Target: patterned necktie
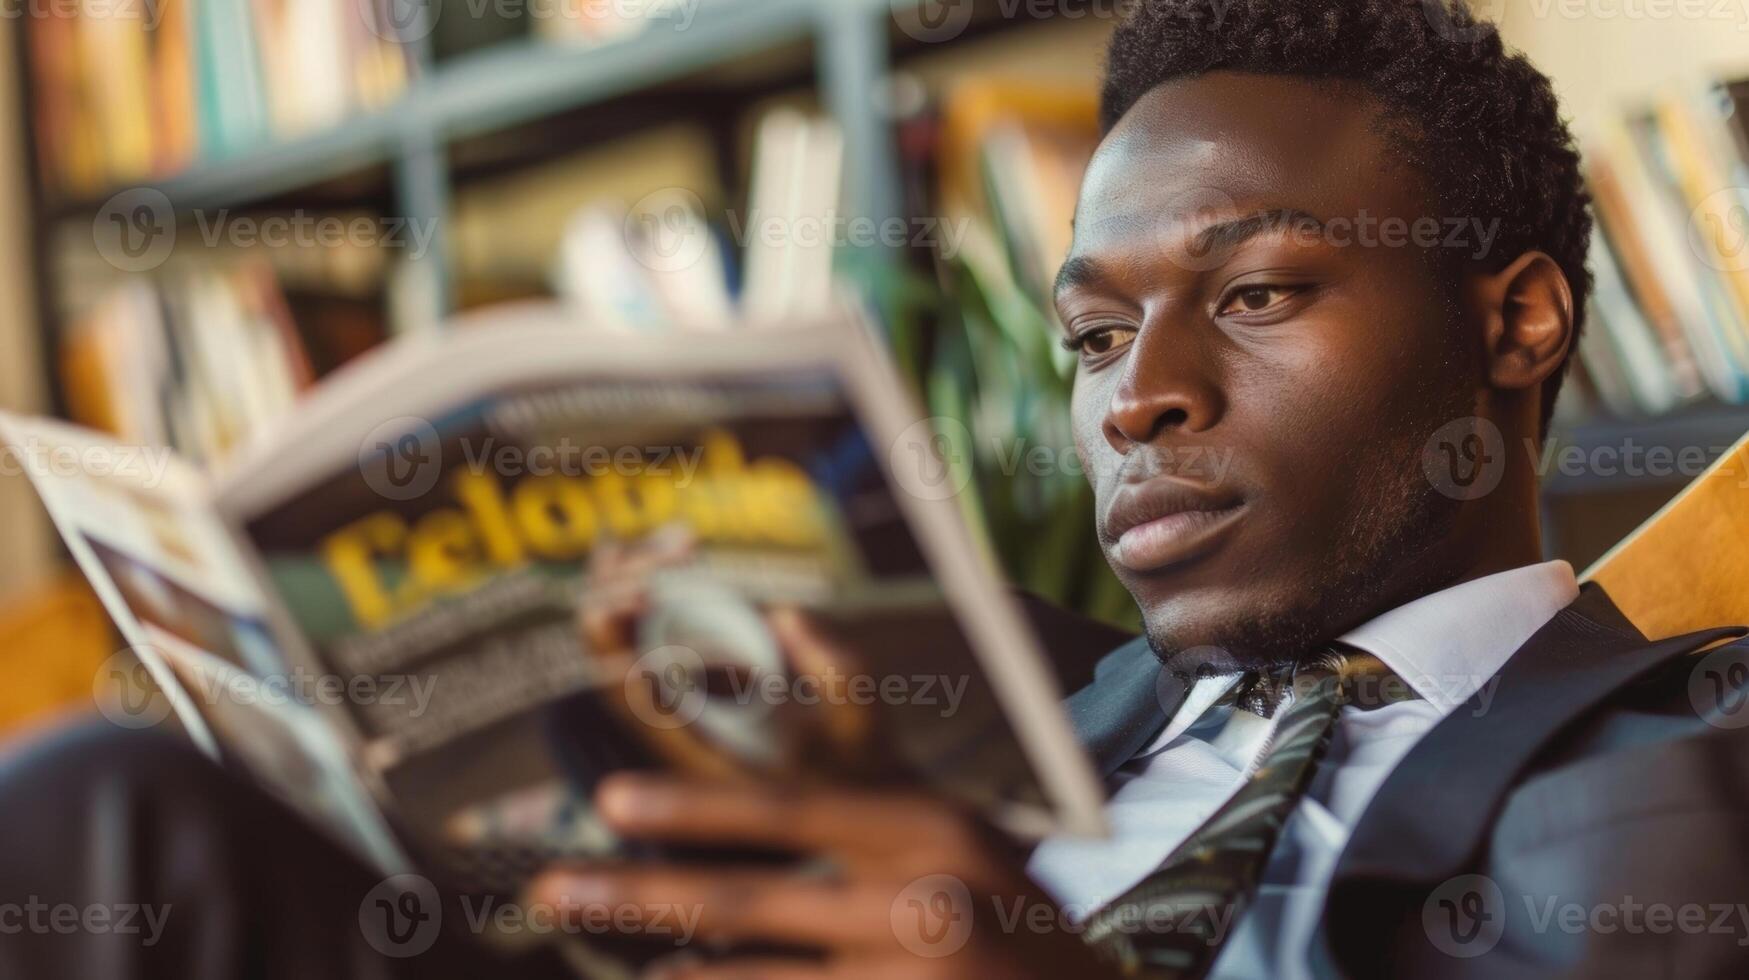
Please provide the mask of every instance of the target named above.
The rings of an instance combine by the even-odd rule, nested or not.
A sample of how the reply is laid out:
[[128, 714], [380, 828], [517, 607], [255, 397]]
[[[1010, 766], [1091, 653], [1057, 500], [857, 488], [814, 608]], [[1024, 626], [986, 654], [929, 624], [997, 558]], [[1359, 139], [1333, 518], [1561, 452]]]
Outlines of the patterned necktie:
[[1305, 792], [1326, 749], [1344, 703], [1369, 708], [1416, 696], [1371, 655], [1348, 650], [1331, 652], [1291, 672], [1292, 698], [1244, 785], [1149, 876], [1088, 918], [1082, 938], [1127, 975], [1157, 980], [1193, 980], [1206, 974], [1218, 951], [1224, 928], [1237, 922], [1253, 896], [1279, 833]]

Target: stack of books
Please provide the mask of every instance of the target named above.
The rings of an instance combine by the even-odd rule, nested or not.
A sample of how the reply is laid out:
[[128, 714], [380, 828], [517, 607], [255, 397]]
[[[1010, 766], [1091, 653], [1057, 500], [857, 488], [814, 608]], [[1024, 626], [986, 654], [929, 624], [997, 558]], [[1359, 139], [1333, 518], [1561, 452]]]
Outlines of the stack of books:
[[28, 19], [38, 150], [46, 183], [68, 197], [94, 196], [109, 187], [173, 175], [200, 161], [217, 159], [342, 121], [351, 114], [388, 105], [404, 91], [417, 66], [409, 45], [407, 17], [394, 15], [393, 0], [161, 0], [157, 2], [95, 4], [77, 8], [59, 4], [54, 15]]
[[1590, 261], [1596, 282], [1589, 329], [1580, 347], [1581, 389], [1602, 411], [1625, 418], [1661, 415], [1697, 401], [1716, 400], [1737, 405], [1749, 400], [1749, 145], [1739, 111], [1749, 83], [1736, 83], [1697, 93], [1669, 93], [1652, 108], [1613, 119], [1585, 150], [1598, 224]]
[[287, 253], [222, 252], [198, 261], [178, 261], [150, 275], [124, 276], [100, 292], [68, 322], [57, 353], [68, 415], [79, 423], [113, 433], [128, 444], [169, 447], [207, 465], [222, 461], [239, 445], [281, 420], [314, 381], [384, 342], [391, 332], [384, 299], [393, 279], [362, 283], [356, 269], [342, 276], [332, 269], [284, 261]]

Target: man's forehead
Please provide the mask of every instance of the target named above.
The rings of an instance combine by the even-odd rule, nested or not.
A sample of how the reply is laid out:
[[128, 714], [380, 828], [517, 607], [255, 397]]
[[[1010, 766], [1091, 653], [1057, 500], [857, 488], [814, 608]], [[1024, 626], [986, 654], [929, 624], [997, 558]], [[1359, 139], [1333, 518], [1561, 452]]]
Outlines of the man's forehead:
[[1105, 138], [1093, 157], [1084, 182], [1078, 221], [1109, 219], [1121, 214], [1145, 215], [1179, 198], [1199, 196], [1255, 201], [1273, 199], [1311, 210], [1335, 213], [1364, 203], [1356, 192], [1387, 193], [1391, 188], [1376, 186], [1394, 166], [1373, 99], [1345, 84], [1314, 80], [1221, 72], [1162, 84], [1138, 101]]
[[1125, 250], [1131, 245], [1179, 237], [1216, 221], [1265, 211], [1292, 210], [1326, 218], [1421, 217], [1430, 207], [1420, 178], [1405, 165], [1383, 126], [1376, 100], [1344, 83], [1283, 77], [1217, 73], [1163, 84], [1138, 101], [1102, 142], [1088, 168], [1076, 213], [1075, 252]]

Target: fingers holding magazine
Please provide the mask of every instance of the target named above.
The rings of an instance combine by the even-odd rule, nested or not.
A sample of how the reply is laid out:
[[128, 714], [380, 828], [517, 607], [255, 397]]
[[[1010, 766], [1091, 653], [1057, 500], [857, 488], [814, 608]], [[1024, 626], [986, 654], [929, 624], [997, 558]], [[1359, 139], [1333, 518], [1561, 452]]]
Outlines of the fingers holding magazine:
[[756, 775], [797, 780], [825, 773], [844, 781], [876, 778], [888, 767], [879, 761], [876, 714], [865, 700], [841, 695], [866, 675], [855, 656], [798, 607], [780, 604], [763, 610], [700, 572], [697, 537], [681, 526], [670, 526], [637, 542], [606, 542], [590, 560], [577, 617], [584, 647], [602, 673], [608, 702], [645, 735], [652, 749], [679, 772], [728, 780]]
[[629, 838], [697, 848], [739, 848], [796, 854], [799, 862], [786, 868], [618, 864], [557, 866], [534, 880], [527, 902], [583, 914], [597, 908], [672, 909], [693, 921], [695, 948], [660, 964], [654, 975], [691, 978], [934, 977], [1102, 977], [1111, 973], [1075, 936], [1061, 929], [1028, 929], [1023, 918], [985, 918], [980, 910], [1051, 908], [1027, 879], [1011, 844], [961, 807], [911, 792], [723, 783], [661, 775], [621, 773], [603, 784], [596, 803], [615, 831]]

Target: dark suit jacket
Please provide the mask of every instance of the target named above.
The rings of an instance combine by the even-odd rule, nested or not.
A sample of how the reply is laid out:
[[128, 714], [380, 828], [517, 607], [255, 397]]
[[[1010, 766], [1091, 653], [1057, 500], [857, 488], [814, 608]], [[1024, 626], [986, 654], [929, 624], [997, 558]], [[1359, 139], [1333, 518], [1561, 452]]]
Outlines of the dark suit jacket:
[[[1599, 587], [1587, 585], [1578, 599], [1532, 637], [1501, 670], [1490, 701], [1475, 697], [1432, 729], [1391, 773], [1359, 821], [1335, 871], [1312, 961], [1316, 974], [1334, 977], [1749, 977], [1749, 640], [1701, 652], [1746, 630], [1718, 629], [1652, 643], [1628, 622]], [[1101, 661], [1094, 680], [1067, 702], [1075, 726], [1103, 772], [1109, 775], [1156, 735], [1183, 691], [1138, 639]]]

